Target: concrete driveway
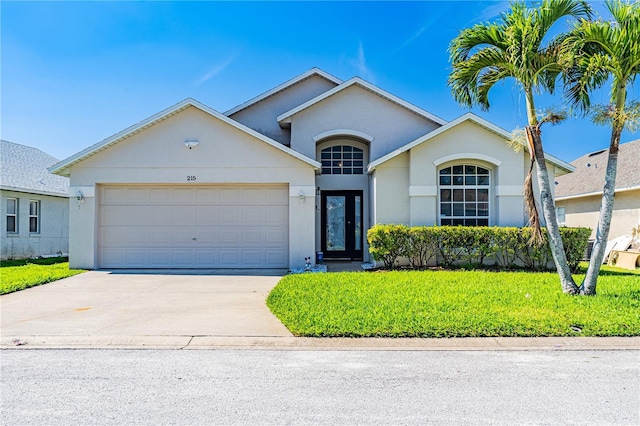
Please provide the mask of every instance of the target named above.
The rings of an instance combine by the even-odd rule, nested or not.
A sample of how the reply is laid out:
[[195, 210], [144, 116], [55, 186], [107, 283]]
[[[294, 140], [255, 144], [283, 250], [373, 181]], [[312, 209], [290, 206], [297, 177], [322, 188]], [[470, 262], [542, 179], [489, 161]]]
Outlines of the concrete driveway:
[[279, 282], [280, 276], [256, 275], [200, 275], [168, 274], [116, 273], [97, 271], [91, 271], [45, 285], [2, 296], [0, 300], [1, 346], [12, 346], [22, 341], [30, 345], [57, 346], [56, 342], [63, 346], [84, 345], [111, 346], [126, 346], [129, 340], [133, 346], [168, 346], [181, 347], [187, 344], [195, 337], [291, 337], [292, 335], [266, 307], [265, 300], [269, 292]]

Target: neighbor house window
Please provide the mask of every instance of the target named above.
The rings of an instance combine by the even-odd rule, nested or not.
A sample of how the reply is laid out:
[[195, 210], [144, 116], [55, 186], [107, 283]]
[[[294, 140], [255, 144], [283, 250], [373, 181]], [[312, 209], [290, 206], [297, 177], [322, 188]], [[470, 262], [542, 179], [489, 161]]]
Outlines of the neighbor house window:
[[18, 227], [18, 200], [15, 198], [8, 198], [7, 201], [6, 226], [6, 233], [17, 233]]
[[347, 145], [338, 145], [322, 149], [321, 154], [322, 173], [337, 175], [341, 174], [346, 175], [352, 175], [363, 174], [364, 170], [364, 159], [363, 150], [359, 148]]
[[463, 164], [444, 168], [439, 171], [439, 191], [440, 225], [488, 226], [490, 206], [489, 198], [490, 178], [490, 171], [486, 168], [478, 166]]
[[566, 216], [565, 207], [556, 207], [556, 215], [557, 221], [559, 226], [565, 226], [566, 224]]
[[31, 200], [29, 204], [29, 233], [40, 233], [40, 201]]

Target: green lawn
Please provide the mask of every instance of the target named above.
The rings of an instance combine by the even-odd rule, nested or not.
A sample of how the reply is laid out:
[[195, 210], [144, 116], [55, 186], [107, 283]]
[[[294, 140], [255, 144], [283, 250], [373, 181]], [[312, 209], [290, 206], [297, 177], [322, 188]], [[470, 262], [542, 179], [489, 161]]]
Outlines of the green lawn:
[[13, 260], [4, 261], [0, 262], [0, 294], [5, 294], [54, 281], [84, 272], [83, 270], [69, 270], [68, 258], [50, 258], [46, 259], [35, 259]]
[[605, 267], [598, 282], [598, 295], [592, 298], [563, 295], [556, 273], [465, 271], [417, 271], [363, 272], [289, 275], [283, 278], [268, 296], [267, 305], [295, 336], [382, 336], [399, 337], [410, 336], [433, 337], [512, 336], [640, 336], [640, 273]]

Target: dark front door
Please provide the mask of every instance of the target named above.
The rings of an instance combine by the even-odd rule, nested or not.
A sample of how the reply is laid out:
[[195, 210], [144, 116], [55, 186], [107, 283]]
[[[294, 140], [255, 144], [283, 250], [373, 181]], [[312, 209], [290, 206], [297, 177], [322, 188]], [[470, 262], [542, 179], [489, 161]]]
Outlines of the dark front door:
[[321, 217], [322, 223], [322, 245], [325, 259], [342, 259], [359, 260], [363, 259], [362, 211], [363, 207], [362, 198], [362, 191], [323, 191], [321, 197], [322, 213]]

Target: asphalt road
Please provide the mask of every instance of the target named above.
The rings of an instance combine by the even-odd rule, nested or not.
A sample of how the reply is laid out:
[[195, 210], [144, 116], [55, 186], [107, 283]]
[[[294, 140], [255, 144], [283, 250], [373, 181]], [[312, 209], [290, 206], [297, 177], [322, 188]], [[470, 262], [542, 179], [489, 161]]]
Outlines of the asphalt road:
[[2, 404], [0, 420], [3, 425], [146, 424], [160, 425], [243, 424], [250, 425], [273, 424], [385, 424], [533, 424], [640, 425], [640, 351], [545, 351], [363, 351], [167, 350], [14, 350], [0, 351]]

